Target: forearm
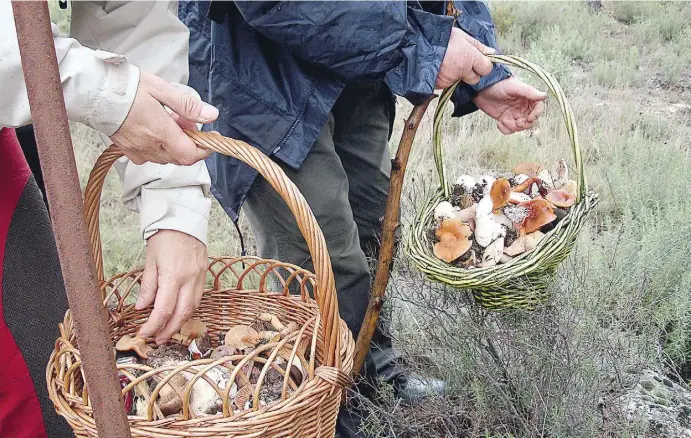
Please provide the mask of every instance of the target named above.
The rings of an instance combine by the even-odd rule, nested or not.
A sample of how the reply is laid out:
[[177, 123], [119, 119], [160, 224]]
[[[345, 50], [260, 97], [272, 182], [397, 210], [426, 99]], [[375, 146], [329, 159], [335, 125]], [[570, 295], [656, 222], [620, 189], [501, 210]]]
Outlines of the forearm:
[[[123, 1], [109, 2], [73, 2], [72, 34], [86, 44], [124, 54], [144, 71], [151, 72], [173, 83], [186, 84], [188, 76], [189, 29], [177, 19], [177, 2], [147, 1]], [[137, 165], [124, 158], [115, 165], [124, 183], [123, 201], [127, 207], [140, 213], [140, 229], [142, 237], [146, 239], [161, 229], [171, 229], [184, 232], [206, 243], [207, 239], [207, 224], [211, 201], [208, 197], [210, 178], [204, 162], [200, 161], [191, 166], [162, 165], [151, 163]], [[110, 140], [102, 135], [103, 142], [110, 144]]]
[[[67, 113], [70, 120], [81, 122], [108, 135], [112, 135], [120, 126], [126, 117], [134, 99], [139, 79], [139, 70], [128, 62], [124, 57], [106, 52], [93, 50], [83, 46], [75, 39], [55, 36], [54, 41]], [[24, 80], [11, 7], [10, 2], [0, 2], [0, 78], [4, 89], [0, 96], [0, 126], [18, 127], [31, 123], [31, 118], [26, 87]]]

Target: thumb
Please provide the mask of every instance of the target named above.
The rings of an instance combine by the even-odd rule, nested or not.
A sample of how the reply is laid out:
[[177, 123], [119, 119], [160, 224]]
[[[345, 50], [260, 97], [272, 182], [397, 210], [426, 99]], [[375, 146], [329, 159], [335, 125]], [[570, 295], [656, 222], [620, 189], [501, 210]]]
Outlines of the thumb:
[[140, 80], [150, 86], [150, 94], [161, 103], [183, 118], [193, 122], [204, 123], [210, 123], [217, 119], [219, 112], [217, 108], [203, 101], [198, 97], [193, 94], [186, 92], [157, 76], [143, 73]]
[[545, 92], [541, 91], [519, 80], [514, 82], [515, 86], [508, 92], [515, 97], [519, 97], [534, 101], [541, 101], [545, 100], [549, 95]]
[[485, 45], [465, 32], [462, 32], [464, 39], [469, 42], [469, 43], [483, 54], [486, 55], [496, 54], [496, 49], [492, 48]]

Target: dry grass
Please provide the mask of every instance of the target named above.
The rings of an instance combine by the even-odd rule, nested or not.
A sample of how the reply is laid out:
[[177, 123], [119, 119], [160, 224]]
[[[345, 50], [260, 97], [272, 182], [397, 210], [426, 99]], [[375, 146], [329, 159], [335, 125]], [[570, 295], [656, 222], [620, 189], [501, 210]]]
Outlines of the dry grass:
[[[449, 381], [449, 397], [432, 401], [412, 411], [397, 405], [384, 387], [380, 405], [372, 407], [367, 428], [380, 436], [427, 437], [527, 437], [656, 436], [643, 424], [627, 422], [616, 410], [615, 397], [636, 380], [636, 371], [646, 366], [661, 369], [683, 381], [691, 375], [691, 202], [689, 186], [691, 171], [691, 78], [691, 3], [605, 2], [601, 13], [593, 13], [584, 2], [491, 2], [503, 49], [544, 65], [558, 77], [570, 98], [579, 126], [589, 180], [603, 199], [574, 253], [561, 270], [551, 303], [539, 312], [502, 315], [483, 313], [473, 306], [466, 294], [427, 283], [402, 260], [398, 262], [389, 295], [397, 345], [404, 350], [415, 367]], [[537, 131], [502, 137], [488, 118], [478, 114], [447, 123], [445, 144], [452, 175], [509, 169], [518, 161], [534, 160], [547, 163], [568, 153], [567, 140], [557, 110], [550, 106]], [[102, 213], [107, 272], [121, 271], [143, 263], [144, 249], [137, 235], [137, 218], [119, 204], [119, 185], [112, 176], [105, 190]], [[414, 149], [405, 192], [407, 221], [423, 190], [437, 183], [432, 168], [430, 110]], [[209, 236], [212, 254], [239, 253], [234, 227], [215, 202]], [[83, 180], [97, 153], [91, 134], [81, 126], [74, 129], [80, 174]], [[400, 102], [397, 130], [410, 106]], [[602, 409], [611, 412], [604, 422]]]

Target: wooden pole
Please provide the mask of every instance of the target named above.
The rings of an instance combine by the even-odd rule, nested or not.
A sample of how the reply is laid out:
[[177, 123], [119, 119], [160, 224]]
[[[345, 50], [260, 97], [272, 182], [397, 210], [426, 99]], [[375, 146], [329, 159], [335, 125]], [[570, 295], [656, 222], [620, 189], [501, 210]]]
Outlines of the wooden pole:
[[101, 300], [91, 248], [86, 229], [82, 199], [52, 33], [47, 1], [13, 1], [13, 9], [22, 64], [40, 159], [63, 278], [76, 330], [77, 340], [82, 357], [86, 383], [99, 437], [104, 438], [130, 438], [130, 432], [117, 374], [112, 344], [107, 329], [107, 314]]
[[395, 157], [392, 161], [391, 177], [384, 218], [381, 247], [379, 253], [376, 271], [367, 311], [356, 342], [353, 373], [355, 377], [359, 375], [370, 347], [370, 343], [375, 330], [384, 301], [385, 292], [389, 281], [395, 243], [395, 232], [399, 224], [400, 210], [400, 202], [406, 167], [416, 132], [427, 108], [430, 103], [436, 96], [431, 96], [422, 103], [414, 107], [409, 117], [406, 121]]

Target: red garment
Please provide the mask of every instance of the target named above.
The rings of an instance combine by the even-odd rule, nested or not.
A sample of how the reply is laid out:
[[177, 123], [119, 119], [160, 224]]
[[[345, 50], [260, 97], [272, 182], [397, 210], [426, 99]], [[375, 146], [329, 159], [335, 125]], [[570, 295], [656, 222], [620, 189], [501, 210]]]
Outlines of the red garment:
[[4, 319], [2, 292], [2, 283], [6, 240], [12, 217], [20, 197], [31, 174], [14, 131], [6, 128], [0, 130], [0, 438], [47, 438], [40, 406], [29, 371], [22, 355]]

